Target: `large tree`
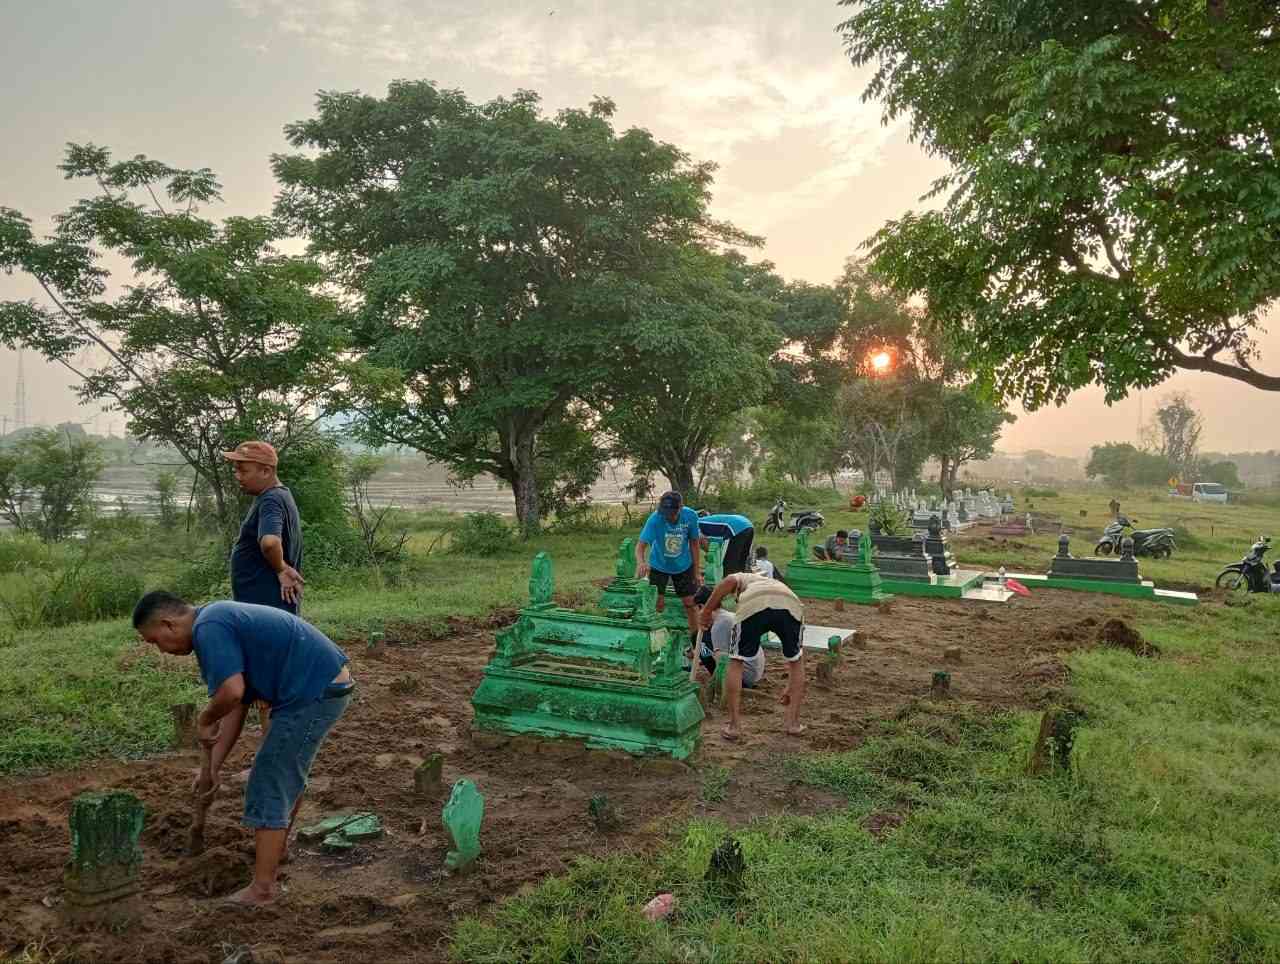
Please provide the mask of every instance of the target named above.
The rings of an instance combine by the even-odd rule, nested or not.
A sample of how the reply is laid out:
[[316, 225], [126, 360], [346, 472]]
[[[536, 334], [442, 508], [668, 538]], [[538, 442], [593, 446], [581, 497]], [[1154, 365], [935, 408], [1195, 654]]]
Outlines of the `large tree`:
[[854, 12], [840, 28], [854, 63], [877, 66], [865, 94], [883, 100], [886, 119], [909, 116], [914, 139], [953, 166], [934, 191], [951, 194], [943, 210], [908, 214], [886, 225], [873, 241], [876, 266], [899, 290], [926, 297], [930, 314], [999, 391], [1033, 409], [1092, 382], [1104, 387], [1108, 401], [1164, 380], [1179, 368], [1210, 372], [1268, 390], [1280, 390], [1280, 376], [1259, 372], [1254, 337], [1260, 315], [1280, 294], [1280, 168], [1277, 163], [1280, 129], [1276, 79], [1280, 74], [1280, 7], [1272, 0], [942, 0], [840, 0]]
[[1200, 414], [1191, 404], [1190, 396], [1184, 392], [1174, 392], [1164, 399], [1155, 414], [1153, 421], [1154, 435], [1159, 454], [1168, 460], [1180, 475], [1194, 474], [1198, 462], [1199, 442], [1203, 429], [1203, 420]]
[[706, 472], [708, 453], [723, 436], [732, 415], [764, 401], [774, 378], [769, 360], [782, 345], [782, 334], [773, 322], [775, 305], [769, 298], [782, 287], [761, 282], [761, 275], [773, 276], [769, 264], [751, 265], [738, 254], [721, 255], [689, 245], [671, 272], [657, 283], [629, 325], [628, 342], [617, 355], [613, 371], [595, 396], [603, 413], [602, 426], [614, 440], [617, 456], [631, 460], [638, 474], [660, 471], [675, 489], [691, 497], [698, 492]]
[[541, 518], [537, 457], [540, 434], [605, 380], [654, 277], [669, 269], [682, 246], [696, 241], [751, 240], [707, 215], [712, 169], [642, 130], [614, 131], [612, 102], [595, 99], [588, 108], [543, 116], [537, 96], [527, 91], [481, 104], [427, 82], [395, 82], [384, 99], [355, 93], [321, 93], [316, 117], [287, 126], [290, 143], [309, 152], [274, 158], [274, 169], [283, 186], [277, 210], [305, 233], [341, 283], [363, 300], [360, 339], [371, 365], [399, 372], [399, 379], [354, 400], [374, 436], [413, 447], [465, 474], [488, 471], [513, 485], [517, 518], [525, 532], [537, 529]]
[[[47, 301], [0, 302], [0, 343], [30, 347], [75, 373], [81, 400], [104, 402], [128, 415], [128, 432], [136, 438], [168, 443], [211, 490], [220, 523], [230, 522], [236, 510], [235, 487], [220, 453], [248, 438], [268, 439], [284, 452], [315, 423], [317, 408], [347, 373], [341, 356], [347, 325], [339, 305], [320, 291], [326, 276], [310, 259], [281, 255], [272, 245], [285, 235], [281, 223], [268, 217], [230, 218], [219, 224], [199, 216], [199, 206], [219, 200], [219, 187], [211, 171], [179, 169], [141, 156], [114, 163], [107, 149], [70, 144], [61, 168], [68, 178], [88, 179], [97, 189], [57, 218], [53, 236], [37, 239], [27, 218], [15, 210], [0, 207], [0, 269], [24, 271], [42, 287]], [[109, 252], [129, 262], [133, 272], [118, 278], [101, 265], [100, 255]]]

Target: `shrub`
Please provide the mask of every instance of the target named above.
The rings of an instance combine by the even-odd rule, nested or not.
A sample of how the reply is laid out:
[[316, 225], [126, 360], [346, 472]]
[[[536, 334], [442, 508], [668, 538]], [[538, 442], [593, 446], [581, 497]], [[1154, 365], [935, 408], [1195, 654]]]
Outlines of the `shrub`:
[[479, 512], [467, 514], [454, 533], [449, 552], [481, 556], [493, 556], [513, 551], [516, 547], [516, 531], [501, 515], [490, 512]]
[[68, 625], [72, 623], [118, 618], [129, 613], [144, 590], [142, 579], [128, 566], [104, 562], [92, 563], [80, 562], [55, 573], [41, 572], [30, 574], [23, 587], [1, 600], [15, 629], [20, 630]]
[[196, 553], [180, 570], [169, 586], [170, 590], [183, 598], [198, 603], [215, 597], [230, 598], [229, 560], [227, 554], [215, 545]]
[[1059, 497], [1059, 493], [1055, 490], [1047, 488], [1027, 487], [1024, 492], [1026, 496], [1034, 498], [1055, 498]]
[[53, 549], [33, 535], [20, 533], [0, 537], [0, 572], [27, 572], [51, 568], [55, 564]]
[[569, 506], [557, 513], [554, 521], [549, 527], [550, 531], [563, 534], [600, 535], [617, 531], [623, 527], [620, 515], [614, 512], [611, 506], [589, 503], [582, 503]]

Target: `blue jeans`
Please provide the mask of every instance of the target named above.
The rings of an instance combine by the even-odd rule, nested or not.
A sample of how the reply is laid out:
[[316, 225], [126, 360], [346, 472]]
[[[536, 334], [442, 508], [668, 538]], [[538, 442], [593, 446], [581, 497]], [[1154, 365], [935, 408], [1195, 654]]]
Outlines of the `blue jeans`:
[[332, 727], [343, 714], [351, 701], [352, 686], [338, 694], [332, 687], [325, 695], [306, 705], [271, 715], [269, 731], [255, 758], [246, 789], [243, 824], [254, 829], [287, 829], [291, 811], [306, 786], [308, 775], [319, 747]]

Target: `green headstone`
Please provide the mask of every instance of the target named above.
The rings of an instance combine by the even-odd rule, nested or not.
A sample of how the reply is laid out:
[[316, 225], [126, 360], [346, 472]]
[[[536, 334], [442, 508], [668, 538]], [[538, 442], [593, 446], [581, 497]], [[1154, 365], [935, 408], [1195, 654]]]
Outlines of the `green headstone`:
[[713, 699], [717, 702], [723, 703], [724, 697], [725, 681], [730, 660], [727, 656], [717, 660], [716, 669], [713, 679], [712, 686]]
[[859, 557], [861, 565], [870, 567], [872, 558], [872, 544], [868, 532], [864, 531], [861, 536], [859, 544]]
[[545, 552], [539, 552], [534, 558], [529, 584], [530, 606], [536, 608], [548, 608], [553, 606], [554, 582], [553, 568], [550, 556]]
[[484, 813], [484, 798], [470, 780], [460, 780], [454, 786], [449, 799], [443, 810], [442, 821], [454, 846], [447, 854], [445, 864], [448, 869], [457, 870], [469, 867], [476, 859], [480, 853], [479, 833]]
[[796, 534], [794, 548], [793, 559], [797, 561], [807, 561], [809, 557], [809, 531], [805, 528], [801, 528]]
[[637, 588], [637, 603], [635, 613], [635, 618], [640, 621], [657, 619], [657, 587], [646, 583]]
[[713, 852], [704, 879], [710, 895], [715, 899], [730, 902], [738, 900], [742, 893], [746, 868], [745, 858], [739, 842], [731, 836], [726, 836]]
[[67, 906], [73, 915], [125, 919], [137, 913], [132, 899], [138, 892], [142, 853], [138, 841], [145, 822], [145, 808], [133, 794], [121, 791], [103, 791], [82, 794], [73, 800], [69, 821], [71, 840], [71, 853], [64, 872]]
[[705, 553], [703, 568], [703, 578], [705, 583], [710, 586], [714, 586], [724, 578], [723, 560], [724, 542], [718, 540], [711, 540]]
[[634, 579], [636, 575], [635, 541], [632, 537], [622, 539], [615, 564], [615, 577], [619, 579]]

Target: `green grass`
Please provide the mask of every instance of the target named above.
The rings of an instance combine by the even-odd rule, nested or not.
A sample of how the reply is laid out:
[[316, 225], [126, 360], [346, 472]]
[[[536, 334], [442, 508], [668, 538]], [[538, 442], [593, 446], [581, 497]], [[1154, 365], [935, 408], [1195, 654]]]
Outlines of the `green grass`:
[[[696, 822], [679, 832], [659, 855], [582, 859], [569, 874], [459, 925], [453, 955], [467, 961], [1022, 960], [1280, 960], [1280, 599], [1258, 598], [1239, 608], [1213, 605], [1187, 611], [1135, 605], [1139, 627], [1163, 652], [1161, 659], [1140, 659], [1124, 651], [1094, 650], [1071, 656], [1074, 706], [1086, 714], [1069, 773], [1032, 779], [1024, 771], [1039, 720], [1029, 713], [980, 718], [963, 709], [919, 708], [850, 752], [799, 758], [790, 765], [799, 777], [845, 796], [846, 807], [821, 818], [764, 818], [737, 832], [749, 862], [745, 894], [731, 909], [718, 904], [701, 881], [711, 851], [726, 831], [719, 823]], [[657, 926], [644, 923], [637, 908], [664, 889], [680, 898], [678, 914]], [[862, 825], [877, 810], [905, 814], [905, 823], [878, 841]]]
[[[126, 619], [6, 633], [0, 649], [0, 774], [64, 767], [101, 756], [136, 757], [165, 748], [172, 732], [167, 708], [173, 703], [199, 699], [203, 696], [193, 659], [164, 659], [139, 641]], [[557, 590], [571, 602], [593, 601], [592, 580], [610, 576], [622, 532], [546, 535], [503, 556], [482, 559], [440, 551], [455, 518], [434, 514], [419, 522], [411, 538], [411, 558], [394, 582], [379, 572], [362, 571], [318, 579], [308, 584], [304, 615], [337, 641], [364, 637], [372, 622], [413, 625], [420, 633], [446, 632], [449, 618], [481, 617], [500, 607], [516, 607], [526, 602], [530, 559], [535, 551], [549, 550], [555, 563]], [[182, 552], [161, 553], [143, 570], [147, 588], [164, 588], [182, 563]]]

